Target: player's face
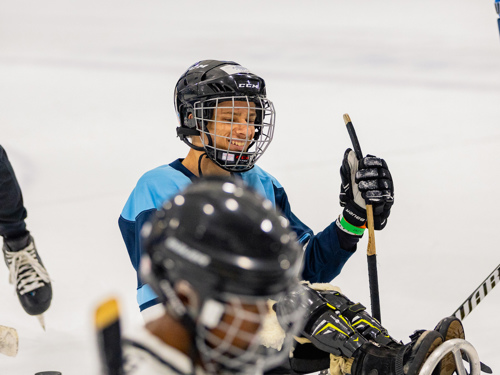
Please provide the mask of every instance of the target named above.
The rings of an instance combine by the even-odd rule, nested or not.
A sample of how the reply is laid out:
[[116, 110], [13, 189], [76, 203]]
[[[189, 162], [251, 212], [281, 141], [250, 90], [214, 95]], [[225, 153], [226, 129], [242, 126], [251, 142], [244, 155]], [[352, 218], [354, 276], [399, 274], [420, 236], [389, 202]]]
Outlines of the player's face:
[[212, 120], [208, 126], [209, 132], [215, 135], [216, 148], [233, 151], [246, 151], [253, 140], [255, 133], [255, 125], [256, 116], [255, 103], [244, 101], [235, 101], [233, 106], [233, 101], [221, 102], [214, 112]]
[[236, 351], [232, 354], [237, 355], [238, 350], [247, 350], [252, 343], [254, 346], [258, 339], [257, 335], [263, 323], [268, 311], [267, 302], [261, 301], [254, 303], [242, 303], [238, 301], [232, 301], [226, 306], [226, 310], [218, 326], [210, 331], [219, 341], [219, 345], [210, 344], [214, 347], [227, 348], [227, 354], [231, 354], [232, 348], [236, 348]]

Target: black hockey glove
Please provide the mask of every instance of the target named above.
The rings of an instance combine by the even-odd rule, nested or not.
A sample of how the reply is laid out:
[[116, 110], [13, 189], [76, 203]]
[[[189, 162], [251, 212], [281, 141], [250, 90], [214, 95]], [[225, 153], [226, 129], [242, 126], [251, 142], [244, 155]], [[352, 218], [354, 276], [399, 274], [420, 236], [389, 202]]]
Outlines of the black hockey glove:
[[340, 172], [342, 181], [340, 195], [340, 205], [344, 207], [343, 214], [344, 218], [348, 223], [361, 228], [366, 222], [366, 203], [373, 205], [374, 219], [374, 229], [379, 230], [384, 228], [390, 213], [391, 208], [394, 202], [394, 191], [392, 178], [387, 165], [385, 161], [372, 155], [368, 155], [359, 162], [356, 157], [354, 151], [348, 148], [345, 152]]
[[[330, 304], [318, 291], [314, 290], [307, 285], [303, 285], [302, 291], [287, 295], [275, 304], [274, 308], [276, 312], [278, 320], [282, 327], [286, 328], [286, 324], [282, 321], [281, 317], [290, 314], [290, 310], [300, 304], [306, 310], [305, 317], [305, 324], [301, 332], [302, 336], [308, 339], [314, 346], [322, 351], [349, 358], [366, 341], [350, 324], [340, 313], [336, 307]], [[296, 300], [300, 298], [300, 303]]]

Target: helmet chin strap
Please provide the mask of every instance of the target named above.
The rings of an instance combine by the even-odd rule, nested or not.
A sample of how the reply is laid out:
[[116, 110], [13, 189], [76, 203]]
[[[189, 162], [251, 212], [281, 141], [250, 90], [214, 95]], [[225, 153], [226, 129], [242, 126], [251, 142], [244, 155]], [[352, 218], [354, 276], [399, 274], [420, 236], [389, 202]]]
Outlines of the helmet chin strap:
[[201, 163], [204, 156], [207, 156], [207, 153], [205, 152], [201, 154], [198, 160], [198, 173], [200, 178], [204, 176], [203, 175], [201, 167]]
[[[204, 152], [201, 154], [198, 160], [198, 171], [200, 179], [202, 176], [203, 178], [203, 175], [201, 167], [202, 158], [205, 156], [206, 157], [208, 157], [205, 147], [203, 147]], [[209, 132], [207, 131], [206, 137], [208, 138], [208, 144], [213, 147], [214, 144], [211, 136]], [[204, 129], [207, 130], [205, 125], [204, 124]]]

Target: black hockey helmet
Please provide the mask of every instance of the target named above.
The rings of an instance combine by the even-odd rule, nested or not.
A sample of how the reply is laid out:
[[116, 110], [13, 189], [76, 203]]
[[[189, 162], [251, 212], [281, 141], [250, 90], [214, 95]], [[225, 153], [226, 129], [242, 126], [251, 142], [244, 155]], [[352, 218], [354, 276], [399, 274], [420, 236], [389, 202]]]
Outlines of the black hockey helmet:
[[[181, 77], [177, 82], [174, 94], [174, 103], [180, 126], [177, 129], [177, 134], [182, 141], [198, 151], [205, 151], [208, 157], [223, 169], [233, 172], [241, 172], [251, 169], [257, 160], [263, 153], [273, 138], [275, 115], [273, 103], [267, 99], [265, 81], [237, 63], [231, 61], [203, 60], [191, 66]], [[255, 115], [255, 119], [252, 124], [249, 117], [245, 125], [251, 125], [255, 130], [252, 139], [248, 139], [244, 151], [234, 151], [226, 147], [218, 147], [214, 136], [215, 130], [209, 131], [207, 126], [211, 123], [216, 124], [213, 120], [214, 114], [220, 103], [232, 102], [233, 111], [237, 108], [248, 109], [248, 117], [252, 111]], [[190, 141], [189, 137], [202, 135], [203, 147], [197, 146]], [[253, 133], [247, 129], [247, 135]]]
[[[184, 322], [192, 322], [197, 349], [206, 362], [218, 362], [217, 371], [221, 371], [221, 366], [234, 372], [246, 371], [257, 362], [266, 367], [277, 364], [288, 351], [264, 350], [257, 338], [253, 338], [249, 347], [244, 350], [236, 348], [213, 337], [210, 330], [222, 322], [223, 315], [227, 313], [221, 306], [240, 306], [258, 301], [261, 305], [261, 317], [268, 313], [267, 299], [278, 300], [299, 287], [297, 278], [301, 270], [302, 250], [295, 239], [295, 234], [289, 230], [287, 220], [277, 214], [271, 203], [244, 186], [241, 180], [210, 178], [199, 180], [167, 202], [142, 229], [144, 255], [141, 264], [142, 278], [149, 283], [165, 306], [168, 312]], [[196, 312], [187, 308], [176, 295], [175, 288], [180, 283], [187, 283], [197, 292], [200, 303]], [[295, 334], [298, 329], [303, 315], [299, 307], [287, 317]], [[241, 308], [236, 315], [242, 316], [249, 313]], [[235, 324], [240, 324], [242, 319], [235, 319]], [[229, 352], [226, 356], [221, 350]]]

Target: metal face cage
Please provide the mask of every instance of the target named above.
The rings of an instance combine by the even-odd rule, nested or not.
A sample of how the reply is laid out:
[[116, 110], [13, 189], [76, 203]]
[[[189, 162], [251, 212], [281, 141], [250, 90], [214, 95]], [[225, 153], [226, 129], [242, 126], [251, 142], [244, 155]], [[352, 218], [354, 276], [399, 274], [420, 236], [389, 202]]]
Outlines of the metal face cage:
[[274, 298], [278, 300], [290, 293], [296, 293], [302, 289], [298, 284], [294, 287], [279, 295], [274, 296], [272, 301], [261, 297], [245, 297], [226, 294], [216, 301], [212, 299], [205, 302], [197, 327], [196, 344], [208, 373], [223, 374], [254, 374], [279, 365], [289, 355], [294, 335], [298, 335], [298, 331], [302, 328], [305, 311], [301, 300], [296, 299], [297, 304], [285, 315], [280, 316], [283, 338], [281, 350], [262, 345], [261, 332], [267, 319], [277, 319], [273, 309]]
[[273, 104], [270, 100], [261, 97], [237, 96], [231, 96], [207, 100], [194, 103], [194, 117], [196, 124], [196, 128], [200, 133], [201, 140], [208, 157], [222, 168], [231, 172], [243, 172], [252, 168], [268, 147], [273, 138], [275, 121], [275, 112]]

